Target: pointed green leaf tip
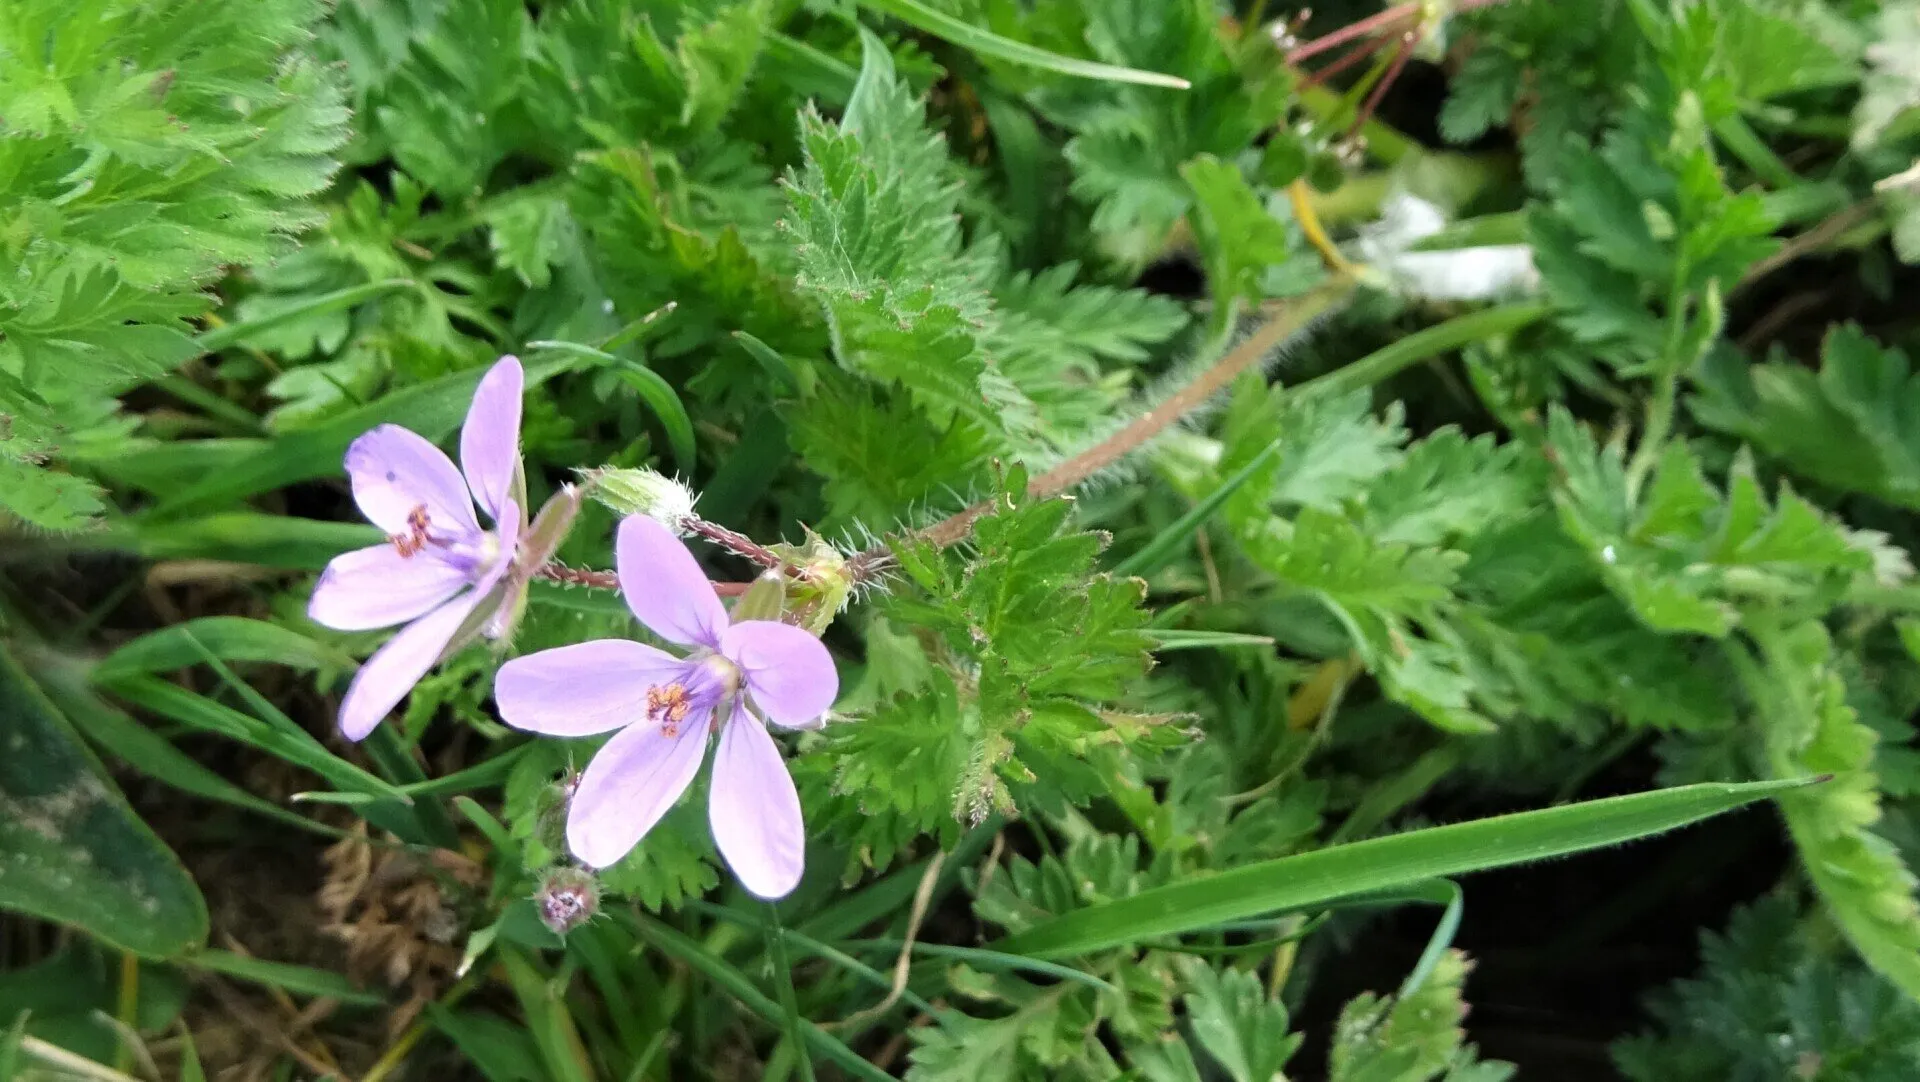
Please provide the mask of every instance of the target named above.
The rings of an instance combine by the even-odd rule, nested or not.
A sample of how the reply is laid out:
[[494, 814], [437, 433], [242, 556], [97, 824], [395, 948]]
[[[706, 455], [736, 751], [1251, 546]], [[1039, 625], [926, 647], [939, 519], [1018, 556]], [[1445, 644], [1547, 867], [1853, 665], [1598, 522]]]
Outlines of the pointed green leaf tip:
[[1112, 902], [1072, 912], [994, 945], [997, 950], [1046, 958], [1071, 957], [1275, 912], [1323, 906], [1335, 900], [1423, 881], [1562, 856], [1650, 836], [1814, 783], [1814, 778], [1749, 783], [1691, 785], [1512, 814], [1398, 834], [1256, 863], [1216, 875], [1167, 885]]

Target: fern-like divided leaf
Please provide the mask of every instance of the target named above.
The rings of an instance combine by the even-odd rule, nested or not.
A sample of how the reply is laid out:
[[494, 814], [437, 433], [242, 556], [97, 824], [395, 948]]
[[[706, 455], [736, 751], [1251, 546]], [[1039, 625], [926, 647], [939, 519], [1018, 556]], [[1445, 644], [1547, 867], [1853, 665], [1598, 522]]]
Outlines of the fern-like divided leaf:
[[[959, 217], [963, 184], [941, 138], [927, 131], [922, 105], [898, 76], [885, 46], [868, 35], [861, 73], [844, 115], [836, 124], [809, 110], [801, 123], [806, 165], [788, 176], [791, 213], [785, 224], [798, 264], [798, 288], [817, 303], [829, 326], [835, 360], [857, 383], [828, 374], [819, 392], [829, 407], [797, 413], [794, 432], [802, 454], [824, 472], [839, 521], [896, 519], [917, 505], [951, 499], [940, 477], [984, 484], [990, 459], [1001, 456], [1034, 463], [1084, 440], [1124, 395], [1125, 382], [1102, 377], [1100, 360], [1135, 361], [1185, 323], [1177, 305], [1127, 290], [1069, 288], [1073, 268], [1058, 268], [1037, 278], [1010, 273], [1002, 240], [984, 231], [965, 237]], [[884, 414], [857, 403], [864, 395], [860, 382], [886, 394]]]
[[1845, 683], [1835, 666], [1828, 633], [1817, 621], [1787, 627], [1761, 628], [1756, 632], [1766, 673], [1749, 670], [1747, 679], [1764, 725], [1769, 766], [1780, 776], [1829, 774], [1833, 781], [1783, 796], [1781, 807], [1808, 874], [1833, 917], [1867, 963], [1914, 998], [1920, 998], [1920, 907], [1914, 896], [1916, 880], [1894, 847], [1872, 830], [1881, 817], [1880, 785], [1872, 767], [1877, 737], [1847, 702]]
[[65, 445], [110, 422], [112, 396], [174, 368], [196, 353], [188, 321], [211, 306], [203, 290], [227, 269], [259, 263], [289, 249], [291, 236], [317, 220], [308, 200], [329, 181], [349, 116], [334, 76], [304, 51], [325, 6], [317, 0], [102, 0], [93, 4], [18, 0], [0, 23], [0, 213], [0, 241], [12, 270], [0, 279], [0, 507], [41, 528], [75, 529], [100, 508], [87, 484], [45, 469]]

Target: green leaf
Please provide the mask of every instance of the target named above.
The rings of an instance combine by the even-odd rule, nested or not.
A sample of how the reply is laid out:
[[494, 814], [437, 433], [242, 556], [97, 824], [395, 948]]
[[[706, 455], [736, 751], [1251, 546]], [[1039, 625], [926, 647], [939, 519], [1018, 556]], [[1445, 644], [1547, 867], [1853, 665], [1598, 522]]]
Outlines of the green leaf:
[[[619, 919], [633, 929], [636, 935], [664, 953], [706, 976], [774, 1028], [782, 1026], [785, 1016], [779, 1005], [752, 984], [746, 976], [696, 941], [646, 915], [632, 913], [619, 915]], [[808, 1043], [823, 1056], [838, 1064], [852, 1076], [877, 1082], [888, 1082], [890, 1076], [874, 1066], [839, 1040], [812, 1023], [802, 1020], [800, 1028]]]
[[240, 617], [214, 616], [194, 619], [143, 635], [123, 645], [98, 663], [93, 674], [95, 680], [109, 681], [130, 675], [167, 672], [201, 663], [208, 652], [224, 661], [264, 662], [306, 669], [343, 670], [355, 667], [351, 656], [300, 633], [278, 625]]
[[80, 529], [104, 510], [99, 489], [82, 478], [40, 467], [33, 461], [0, 454], [0, 507], [32, 526], [52, 531], [72, 531]]
[[994, 58], [1084, 78], [1185, 90], [1190, 86], [1187, 80], [1175, 76], [1086, 61], [1049, 52], [1021, 42], [1005, 38], [913, 0], [861, 0], [868, 6], [960, 46]]
[[1761, 365], [1735, 367], [1724, 362], [1713, 365], [1703, 379], [1702, 393], [1690, 402], [1694, 413], [1704, 423], [1745, 440], [1799, 474], [1842, 491], [1857, 492], [1906, 507], [1920, 507], [1920, 385], [1903, 350], [1882, 347], [1854, 324], [1839, 324], [1826, 334], [1818, 373], [1780, 357]]
[[1463, 952], [1449, 950], [1442, 955], [1430, 979], [1411, 991], [1387, 1000], [1367, 992], [1343, 1007], [1330, 1056], [1329, 1082], [1428, 1082], [1446, 1072], [1448, 1080], [1462, 1077], [1470, 1067], [1476, 1072], [1471, 1077], [1496, 1082], [1508, 1078], [1513, 1070], [1505, 1065], [1475, 1063], [1471, 1048], [1462, 1049], [1464, 1034], [1461, 1024], [1468, 1010], [1462, 999], [1463, 984], [1470, 967]]
[[1047, 958], [1069, 957], [1279, 911], [1313, 907], [1358, 894], [1575, 853], [1661, 833], [1802, 787], [1806, 780], [1691, 785], [1423, 829], [1267, 861], [1202, 878], [1147, 890], [1128, 898], [1071, 912], [995, 944], [995, 949]]
[[1289, 1015], [1284, 1003], [1267, 997], [1260, 978], [1252, 973], [1233, 969], [1217, 970], [1203, 964], [1191, 963], [1183, 970], [1192, 990], [1182, 998], [1193, 1027], [1195, 1042], [1237, 1082], [1266, 1082], [1281, 1077], [1281, 1071], [1303, 1039], [1289, 1032]]
[[1288, 262], [1294, 255], [1286, 225], [1267, 210], [1236, 167], [1206, 154], [1182, 165], [1179, 172], [1192, 189], [1199, 212], [1199, 236], [1207, 264], [1209, 286], [1223, 310], [1235, 300], [1257, 303], [1263, 296], [1262, 283], [1269, 268]]
[[292, 249], [291, 238], [319, 219], [309, 201], [329, 184], [350, 118], [335, 71], [319, 62], [310, 45], [322, 6], [217, 0], [196, 8], [190, 41], [161, 14], [125, 0], [76, 7], [42, 0], [21, 0], [0, 32], [0, 53], [41, 56], [30, 71], [13, 70], [0, 89], [0, 111], [10, 135], [0, 221], [7, 223], [9, 273], [0, 288], [0, 434], [0, 506], [45, 529], [70, 530], [100, 510], [85, 482], [46, 468], [75, 436], [113, 430], [114, 396], [167, 373], [196, 354], [189, 321], [212, 307], [208, 284], [222, 274], [268, 263]]
[[335, 837], [341, 832], [306, 818], [252, 794], [201, 763], [146, 726], [103, 700], [88, 684], [92, 673], [81, 663], [49, 653], [24, 654], [24, 659], [47, 695], [90, 742], [138, 772], [187, 793], [243, 808], [299, 829]]
[[551, 350], [588, 358], [607, 366], [643, 400], [665, 429], [679, 470], [690, 474], [697, 462], [692, 421], [678, 395], [667, 381], [647, 367], [577, 343], [557, 341], [529, 342], [529, 348]]
[[1845, 685], [1834, 667], [1829, 636], [1817, 621], [1782, 629], [1757, 628], [1763, 658], [1745, 666], [1749, 690], [1763, 724], [1768, 762], [1776, 775], [1794, 776], [1817, 772], [1835, 779], [1829, 784], [1781, 797], [1781, 808], [1804, 865], [1829, 912], [1866, 962], [1915, 1000], [1920, 1000], [1920, 903], [1915, 900], [1916, 879], [1893, 846], [1873, 831], [1882, 817], [1882, 799], [1872, 767], [1877, 737], [1848, 704]]
[[208, 912], [199, 891], [177, 859], [131, 810], [52, 704], [7, 651], [0, 651], [0, 727], [8, 753], [0, 758], [0, 855], [0, 906], [72, 926], [124, 950], [149, 957], [170, 957], [201, 943], [208, 933]]
[[335, 999], [345, 1003], [364, 1006], [379, 1006], [386, 1002], [385, 996], [359, 988], [342, 974], [306, 966], [271, 961], [221, 950], [203, 949], [188, 953], [180, 960], [185, 964], [257, 984], [283, 989], [303, 996]]
[[542, 1064], [539, 1048], [524, 1026], [489, 1011], [473, 1010], [451, 1010], [437, 1003], [428, 1003], [428, 1016], [435, 1028], [451, 1040], [468, 1062], [489, 1082], [547, 1082], [549, 1076]]

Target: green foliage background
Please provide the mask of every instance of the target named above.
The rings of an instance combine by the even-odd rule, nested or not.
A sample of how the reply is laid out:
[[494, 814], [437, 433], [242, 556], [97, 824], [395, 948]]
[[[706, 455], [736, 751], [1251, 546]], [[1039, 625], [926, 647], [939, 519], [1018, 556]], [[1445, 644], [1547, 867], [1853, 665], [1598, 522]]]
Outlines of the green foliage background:
[[[1462, 857], [1438, 831], [1403, 849], [1449, 868], [1490, 868], [1651, 833], [1777, 794], [1781, 862], [1758, 891], [1718, 901], [1696, 976], [1657, 993], [1611, 1061], [1631, 1079], [1895, 1079], [1920, 1075], [1920, 908], [1914, 900], [1920, 616], [1920, 377], [1912, 371], [1920, 218], [1920, 5], [1911, 0], [1518, 0], [1407, 5], [1376, 58], [1324, 83], [1286, 49], [1380, 11], [1367, 3], [1219, 6], [1212, 0], [61, 0], [13, 0], [0, 11], [0, 615], [7, 751], [46, 746], [63, 789], [2, 769], [8, 810], [76, 791], [89, 801], [0, 828], [0, 903], [86, 932], [58, 945], [20, 921], [31, 980], [0, 979], [0, 1079], [58, 1049], [131, 1065], [102, 1009], [149, 1038], [207, 1020], [213, 981], [347, 1003], [319, 1040], [350, 1076], [527, 1079], [806, 1077], [1494, 1082], [1514, 1072], [1467, 1041], [1474, 965], [1452, 942], [1476, 890], [1342, 849], [1387, 895], [1316, 883], [1288, 910], [1253, 886], [1288, 860], [1454, 820], [1668, 786], [1618, 829], [1600, 804]], [[592, 745], [526, 741], [492, 717], [489, 652], [451, 657], [364, 751], [331, 736], [338, 690], [382, 635], [330, 633], [303, 617], [314, 574], [337, 552], [379, 540], [352, 512], [338, 463], [353, 436], [389, 420], [445, 443], [485, 366], [506, 352], [528, 362], [524, 451], [536, 501], [590, 466], [649, 467], [687, 479], [705, 518], [767, 542], [807, 537], [889, 558], [825, 633], [843, 676], [833, 723], [788, 745], [813, 838], [806, 885], [772, 915], [729, 885], [693, 798], [602, 879], [604, 915], [560, 940], [527, 902], [558, 863], [558, 782]], [[319, 935], [283, 941], [279, 967], [238, 950], [216, 858], [264, 841], [309, 877], [334, 869], [360, 832], [432, 866], [433, 914], [397, 923], [422, 960], [399, 978]], [[513, 653], [635, 631], [612, 595], [539, 582]], [[1216, 886], [1244, 920], [1161, 922], [1117, 947], [1087, 929]], [[1409, 973], [1375, 910], [1437, 905], [1440, 925]], [[1668, 930], [1653, 876], [1594, 885], [1629, 922]], [[568, 567], [608, 567], [612, 515], [589, 507], [557, 558]], [[61, 905], [118, 875], [151, 916]], [[1398, 985], [1357, 994], [1337, 979], [1343, 965], [1392, 956]], [[1421, 238], [1388, 227], [1411, 194], [1445, 221]], [[980, 500], [989, 508], [958, 543], [921, 529]], [[203, 1070], [190, 1039], [162, 1049], [169, 1078]], [[1021, 943], [1100, 943], [1063, 958]], [[752, 569], [703, 549], [720, 580]], [[365, 1011], [406, 1004], [391, 1033]], [[61, 851], [88, 875], [47, 873]], [[1417, 60], [1389, 62], [1402, 29]]]

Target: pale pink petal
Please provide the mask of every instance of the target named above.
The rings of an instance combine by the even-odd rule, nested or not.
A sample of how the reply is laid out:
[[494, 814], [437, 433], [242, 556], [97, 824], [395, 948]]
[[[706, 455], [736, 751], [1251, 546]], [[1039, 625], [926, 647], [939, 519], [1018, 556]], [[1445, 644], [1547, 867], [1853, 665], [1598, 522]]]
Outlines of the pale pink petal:
[[347, 552], [332, 559], [315, 585], [307, 615], [318, 624], [340, 630], [364, 630], [386, 627], [412, 620], [433, 610], [469, 583], [467, 573], [433, 558], [429, 551], [404, 556], [390, 543]]
[[479, 382], [461, 433], [461, 464], [474, 501], [496, 521], [500, 521], [512, 491], [515, 471], [520, 459], [519, 437], [525, 376], [517, 358], [509, 355], [502, 357]]
[[387, 423], [362, 434], [350, 445], [345, 460], [356, 501], [367, 518], [389, 534], [407, 534], [410, 529], [409, 517], [414, 508], [425, 507], [432, 527], [439, 531], [478, 532], [466, 483], [449, 458], [430, 442], [410, 430]]
[[665, 526], [643, 515], [630, 515], [619, 524], [616, 545], [616, 566], [623, 596], [643, 625], [667, 640], [684, 645], [699, 645], [717, 649], [721, 632], [728, 626], [728, 618], [718, 595], [686, 545]]
[[483, 598], [482, 590], [471, 590], [405, 627], [369, 658], [357, 672], [342, 703], [339, 720], [343, 735], [354, 742], [365, 738], [410, 691], [433, 666], [464, 621]]
[[710, 825], [717, 847], [743, 886], [756, 896], [770, 900], [785, 896], [798, 885], [804, 869], [804, 826], [797, 791], [780, 752], [763, 725], [743, 709], [737, 709], [721, 734], [712, 772], [709, 809]]
[[819, 719], [838, 697], [838, 675], [831, 657], [819, 639], [797, 627], [772, 621], [745, 621], [724, 630], [719, 651], [742, 670], [748, 691], [759, 710], [770, 721], [788, 727], [805, 727]]
[[597, 869], [613, 865], [628, 853], [677, 801], [696, 775], [705, 752], [710, 718], [689, 718], [671, 738], [658, 723], [633, 724], [614, 736], [592, 759], [583, 775], [569, 811], [567, 829], [568, 845], [576, 857]]
[[643, 720], [648, 689], [674, 682], [686, 667], [685, 662], [652, 647], [628, 640], [606, 639], [546, 650], [507, 662], [495, 677], [494, 694], [502, 719], [517, 729], [570, 738], [591, 735]]

